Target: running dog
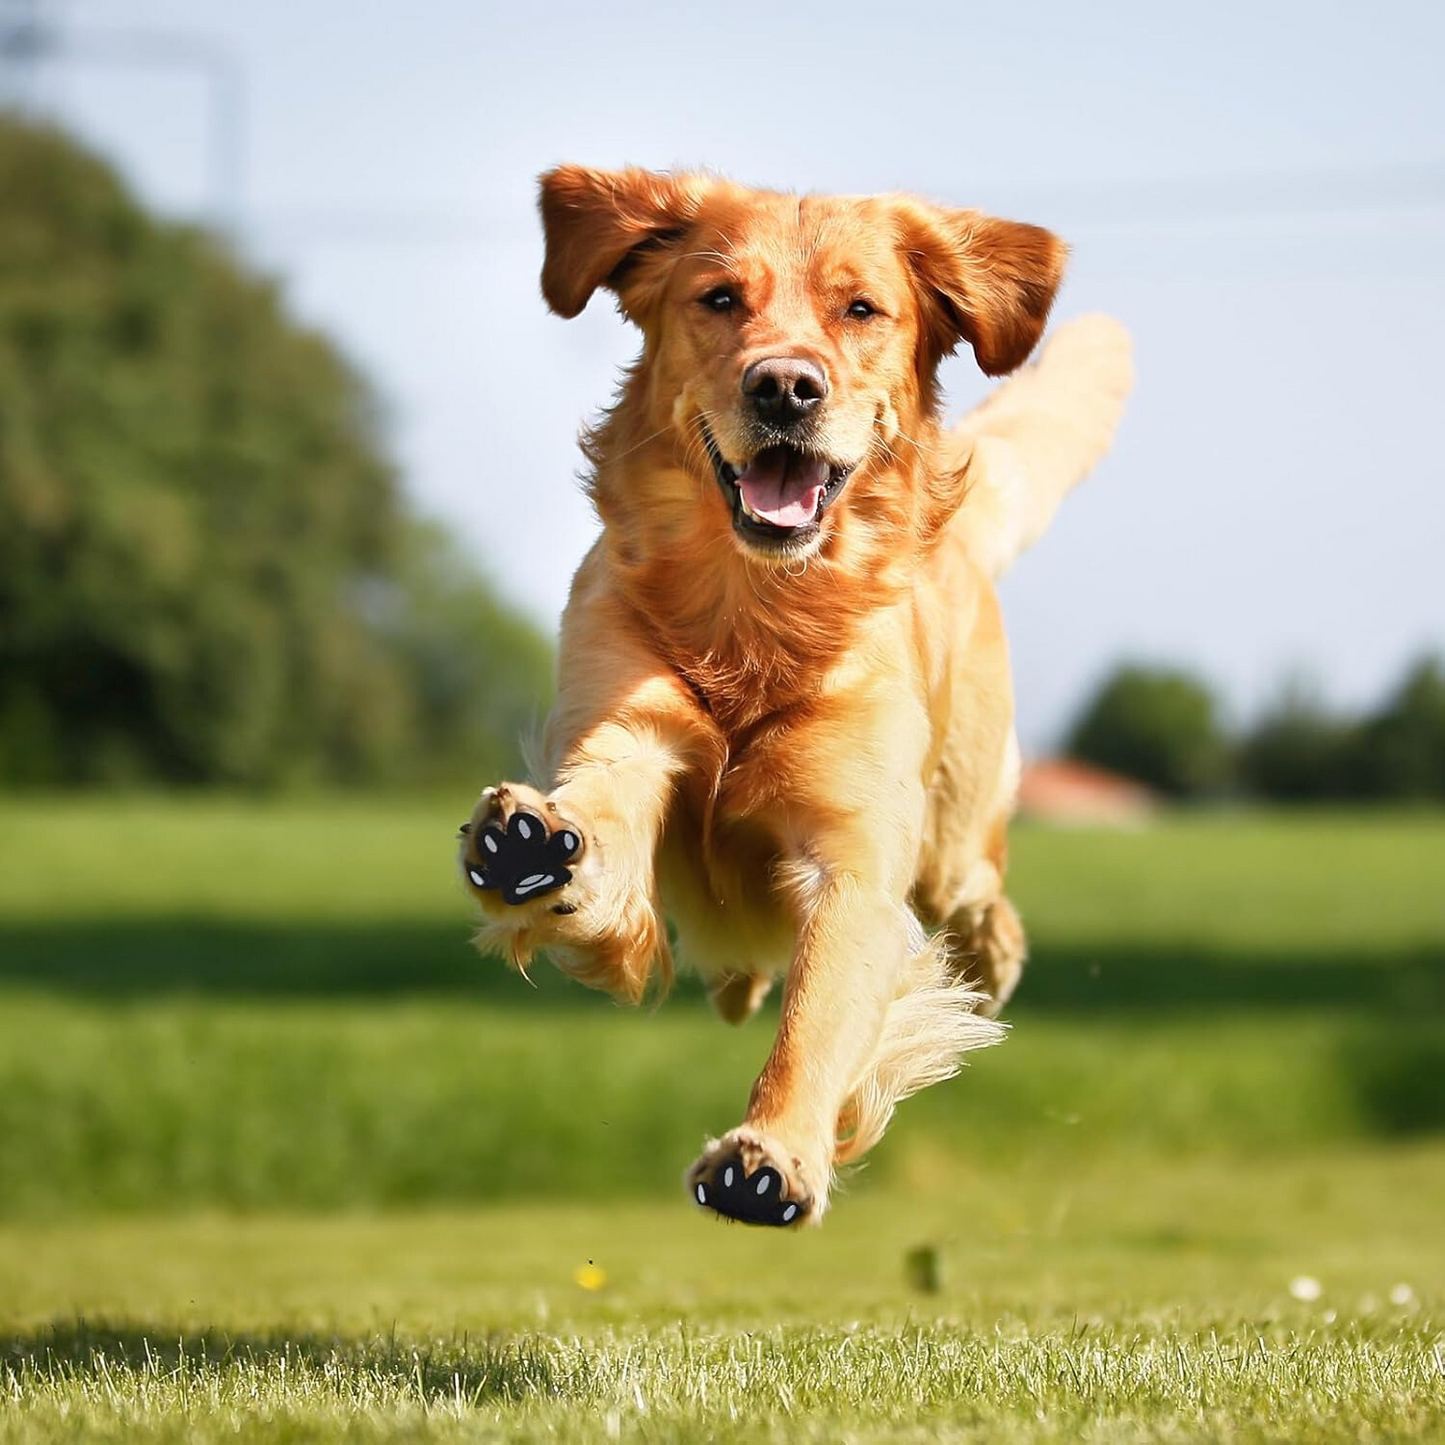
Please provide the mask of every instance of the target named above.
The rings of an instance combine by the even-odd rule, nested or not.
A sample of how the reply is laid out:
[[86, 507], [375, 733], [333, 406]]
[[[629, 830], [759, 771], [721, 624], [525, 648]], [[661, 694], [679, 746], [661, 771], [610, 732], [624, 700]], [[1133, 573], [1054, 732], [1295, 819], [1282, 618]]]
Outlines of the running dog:
[[543, 295], [556, 314], [573, 318], [604, 288], [643, 337], [615, 404], [583, 440], [602, 533], [576, 574], [561, 630], [558, 699], [546, 727], [541, 785], [504, 782], [484, 790], [460, 841], [463, 875], [485, 918], [478, 944], [522, 968], [538, 949], [579, 980], [634, 1002], [673, 971], [665, 917], [725, 1020], [743, 1021], [783, 979], [778, 1036], [738, 1126], [708, 1143], [686, 1178], [696, 1204], [728, 1218], [788, 1227], [820, 1219], [836, 1169], [876, 1143], [901, 1098], [953, 1074], [964, 1051], [999, 1040], [995, 1014], [1016, 986], [1025, 957], [1024, 931], [1004, 889], [1008, 826], [1019, 774], [1008, 651], [994, 583], [1108, 448], [1132, 380], [1129, 340], [1116, 321], [1092, 316], [1060, 328], [1038, 358], [951, 430], [939, 418], [938, 363], [963, 342], [988, 376], [1016, 372], [1038, 344], [1065, 266], [1066, 246], [1048, 230], [900, 196], [834, 197], [755, 191], [709, 175], [562, 167], [542, 177]]

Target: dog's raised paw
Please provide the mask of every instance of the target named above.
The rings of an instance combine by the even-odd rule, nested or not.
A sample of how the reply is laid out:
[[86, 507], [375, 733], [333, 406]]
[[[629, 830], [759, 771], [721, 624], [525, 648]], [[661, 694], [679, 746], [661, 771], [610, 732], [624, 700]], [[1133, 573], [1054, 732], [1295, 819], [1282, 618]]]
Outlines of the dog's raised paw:
[[[795, 1183], [790, 1184], [781, 1170], [764, 1159], [749, 1171], [744, 1161], [744, 1148], [732, 1147], [725, 1140], [711, 1148], [689, 1173], [689, 1187], [696, 1205], [727, 1219], [761, 1226], [790, 1227], [803, 1223], [812, 1217], [815, 1201]], [[754, 1147], [745, 1152], [756, 1155], [759, 1151]]]
[[471, 847], [464, 862], [468, 879], [477, 889], [499, 892], [505, 904], [519, 905], [563, 887], [573, 876], [567, 865], [581, 852], [582, 840], [576, 829], [564, 824], [551, 831], [540, 814], [518, 807], [505, 822], [490, 821], [470, 832]]

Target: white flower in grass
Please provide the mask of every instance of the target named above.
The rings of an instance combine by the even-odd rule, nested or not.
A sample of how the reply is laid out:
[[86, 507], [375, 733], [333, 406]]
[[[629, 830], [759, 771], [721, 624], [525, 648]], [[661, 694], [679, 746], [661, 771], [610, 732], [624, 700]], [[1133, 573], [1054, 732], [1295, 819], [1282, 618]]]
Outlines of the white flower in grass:
[[1414, 1291], [1410, 1285], [1402, 1282], [1393, 1286], [1389, 1292], [1388, 1298], [1393, 1305], [1400, 1307], [1405, 1307], [1414, 1303], [1415, 1299]]
[[1316, 1278], [1306, 1275], [1298, 1275], [1290, 1282], [1289, 1291], [1292, 1297], [1301, 1302], [1315, 1302], [1322, 1296], [1322, 1285]]

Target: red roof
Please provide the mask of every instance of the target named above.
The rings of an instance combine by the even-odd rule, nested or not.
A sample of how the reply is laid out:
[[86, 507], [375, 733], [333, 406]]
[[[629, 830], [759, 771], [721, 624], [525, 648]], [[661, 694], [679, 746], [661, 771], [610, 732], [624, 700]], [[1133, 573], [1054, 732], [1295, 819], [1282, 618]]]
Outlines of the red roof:
[[1156, 810], [1160, 799], [1152, 789], [1131, 779], [1091, 765], [1066, 758], [1039, 759], [1023, 767], [1018, 802], [1021, 813], [1052, 820], [1086, 823], [1137, 823], [1147, 820]]

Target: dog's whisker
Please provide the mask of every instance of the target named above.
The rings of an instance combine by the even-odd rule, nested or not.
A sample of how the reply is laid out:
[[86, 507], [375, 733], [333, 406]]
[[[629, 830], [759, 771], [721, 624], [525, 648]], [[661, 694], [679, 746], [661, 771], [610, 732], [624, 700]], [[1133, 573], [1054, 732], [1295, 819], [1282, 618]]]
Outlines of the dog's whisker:
[[929, 457], [938, 456], [943, 448], [921, 442], [909, 434], [900, 426], [895, 429], [898, 436], [920, 453]]
[[675, 448], [675, 453], [684, 469], [698, 473], [700, 476], [711, 469], [706, 443], [700, 429], [690, 428], [677, 439], [681, 447], [680, 454]]
[[725, 254], [716, 250], [702, 250], [688, 253], [684, 259], [715, 260], [731, 273], [735, 275], [737, 269], [735, 256]]
[[612, 460], [621, 460], [633, 454], [663, 435], [669, 430], [669, 426], [662, 426], [632, 446], [612, 456]]

